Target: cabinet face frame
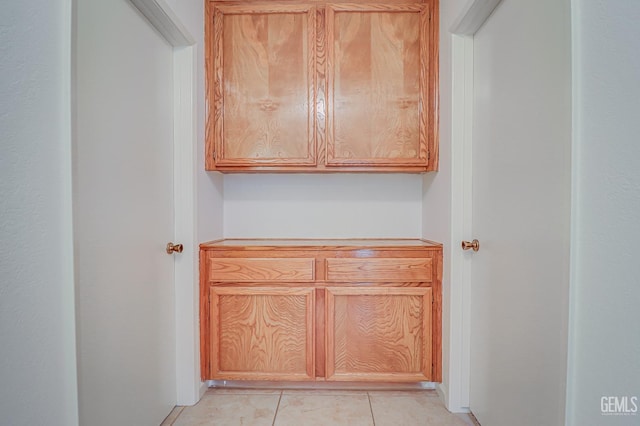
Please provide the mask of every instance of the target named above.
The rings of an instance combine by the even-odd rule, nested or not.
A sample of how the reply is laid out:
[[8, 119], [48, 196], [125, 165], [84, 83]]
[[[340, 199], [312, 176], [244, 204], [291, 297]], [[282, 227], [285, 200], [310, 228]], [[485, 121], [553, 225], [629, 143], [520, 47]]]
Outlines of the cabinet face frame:
[[[206, 41], [205, 73], [208, 113], [206, 131], [205, 170], [216, 170], [217, 166], [228, 167], [277, 167], [296, 166], [311, 167], [317, 165], [316, 130], [316, 89], [315, 85], [316, 63], [316, 10], [314, 5], [297, 3], [287, 4], [227, 4], [208, 1], [206, 5], [205, 37]], [[306, 158], [274, 158], [270, 157], [260, 158], [226, 158], [224, 146], [224, 92], [224, 21], [225, 15], [251, 15], [254, 14], [306, 14], [307, 34], [306, 82], [307, 88], [307, 123]], [[293, 141], [295, 144], [304, 142]]]
[[[397, 0], [360, 3], [327, 2], [323, 0], [298, 1], [273, 3], [248, 1], [244, 3], [232, 0], [206, 0], [205, 39], [205, 76], [207, 111], [205, 146], [205, 170], [215, 170], [225, 173], [260, 172], [292, 172], [315, 173], [340, 172], [371, 172], [416, 173], [438, 170], [439, 153], [439, 0], [419, 0], [415, 1]], [[420, 7], [427, 20], [427, 31], [420, 37], [426, 37], [426, 42], [420, 42], [421, 62], [427, 66], [421, 66], [420, 110], [420, 158], [415, 160], [378, 158], [370, 159], [345, 159], [335, 158], [332, 135], [333, 124], [329, 122], [332, 114], [327, 67], [329, 42], [327, 32], [330, 10], [362, 10], [366, 8], [379, 10], [384, 7], [393, 9]], [[223, 107], [222, 88], [223, 80], [221, 64], [222, 54], [215, 55], [221, 51], [222, 40], [215, 34], [221, 34], [221, 29], [214, 29], [214, 16], [223, 10], [246, 11], [271, 11], [275, 13], [290, 11], [297, 7], [309, 12], [309, 17], [314, 23], [309, 27], [308, 52], [314, 52], [313, 69], [309, 66], [307, 72], [314, 74], [309, 79], [309, 158], [305, 160], [293, 159], [225, 159], [220, 155], [223, 141]]]

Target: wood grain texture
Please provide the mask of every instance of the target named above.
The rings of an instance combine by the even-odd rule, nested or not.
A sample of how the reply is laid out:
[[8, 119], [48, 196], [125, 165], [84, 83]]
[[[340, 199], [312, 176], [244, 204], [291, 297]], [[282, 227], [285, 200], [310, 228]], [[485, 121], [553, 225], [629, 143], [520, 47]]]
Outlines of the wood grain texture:
[[240, 173], [247, 174], [272, 173], [292, 174], [299, 173], [325, 173], [329, 174], [338, 173], [352, 173], [356, 174], [365, 173], [406, 173], [415, 174], [427, 172], [427, 165], [393, 165], [373, 164], [364, 162], [359, 165], [331, 165], [319, 164], [316, 166], [298, 166], [283, 164], [278, 164], [274, 162], [269, 165], [216, 165], [211, 169], [225, 174], [236, 174]]
[[439, 0], [430, 0], [428, 3], [428, 9], [423, 12], [421, 16], [421, 25], [428, 28], [428, 41], [424, 41], [421, 46], [421, 57], [428, 57], [427, 67], [421, 67], [421, 80], [422, 84], [428, 87], [428, 94], [425, 100], [424, 105], [425, 110], [428, 117], [428, 156], [427, 171], [437, 171], [439, 167], [439, 29]]
[[316, 147], [317, 151], [318, 167], [324, 168], [326, 148], [326, 136], [328, 104], [327, 95], [327, 68], [326, 31], [326, 11], [324, 7], [317, 8], [316, 25], [317, 26], [316, 33], [316, 92]]
[[215, 32], [214, 21], [221, 22], [220, 18], [214, 19], [215, 10], [213, 2], [207, 1], [205, 4], [205, 45], [204, 49], [205, 53], [205, 87], [206, 101], [205, 150], [205, 170], [215, 170], [216, 165], [215, 160], [215, 150], [216, 130], [221, 124], [221, 118], [215, 115], [223, 110], [221, 104], [216, 106], [216, 101], [220, 102], [221, 98], [220, 94], [216, 95], [216, 91], [219, 87], [221, 80], [221, 75], [218, 75], [217, 71], [221, 70], [221, 64], [215, 61], [221, 60], [221, 56], [214, 55], [215, 49], [219, 48], [220, 41], [214, 36], [220, 32]]
[[289, 289], [244, 287], [238, 288], [211, 287], [211, 340], [212, 366], [211, 377], [215, 379], [237, 379], [248, 378], [272, 380], [308, 380], [314, 378], [314, 310], [315, 290], [310, 288]]
[[[200, 255], [201, 363], [203, 381], [213, 379], [214, 363], [219, 354], [215, 348], [222, 347], [212, 341], [216, 327], [226, 318], [211, 314], [216, 307], [209, 304], [209, 292], [224, 292], [260, 295], [278, 290], [278, 296], [293, 295], [294, 304], [301, 303], [299, 291], [313, 291], [314, 301], [307, 301], [307, 320], [314, 323], [313, 363], [310, 367], [309, 379], [297, 374], [280, 380], [320, 380], [349, 381], [362, 380], [380, 382], [408, 381], [413, 382], [428, 380], [437, 382], [442, 380], [441, 364], [442, 290], [442, 245], [433, 241], [410, 239], [307, 240], [303, 239], [235, 239], [202, 243]], [[373, 300], [371, 311], [384, 323], [371, 322], [372, 327], [387, 327], [381, 311], [415, 313], [419, 297], [425, 291], [430, 292], [432, 300], [424, 313], [430, 331], [428, 376], [423, 372], [360, 372], [328, 373], [330, 347], [326, 341], [337, 321], [327, 313], [336, 311], [335, 302], [332, 308], [326, 289], [330, 289], [346, 306], [358, 306], [355, 312], [366, 312], [367, 300]], [[274, 380], [279, 373], [248, 371], [224, 372], [225, 380]], [[227, 265], [222, 267], [240, 280], [226, 281], [214, 276], [210, 263], [212, 259]], [[303, 273], [280, 270], [298, 266], [302, 269]], [[345, 333], [359, 332], [355, 325], [350, 325]], [[311, 269], [314, 277], [308, 281], [298, 278], [308, 276]], [[387, 274], [387, 280], [379, 281], [380, 274]], [[246, 273], [247, 268], [259, 271]], [[329, 271], [334, 271], [335, 276], [330, 276]], [[296, 279], [285, 278], [298, 275]], [[286, 315], [292, 315], [284, 311], [279, 311]], [[299, 311], [293, 316], [300, 317]], [[383, 301], [388, 296], [391, 301]]]
[[326, 259], [326, 276], [328, 281], [354, 282], [363, 281], [413, 281], [430, 282], [432, 279], [432, 258], [332, 258]]
[[372, 253], [387, 249], [394, 250], [411, 250], [429, 248], [441, 248], [442, 244], [437, 242], [421, 239], [386, 239], [381, 239], [227, 239], [204, 242], [200, 244], [200, 248], [204, 249], [235, 250], [249, 250], [253, 249], [267, 251], [283, 250], [288, 251], [294, 249], [335, 250], [354, 250], [371, 249]]
[[316, 327], [315, 331], [316, 335], [316, 349], [315, 372], [315, 376], [318, 378], [324, 378], [326, 374], [325, 372], [326, 364], [326, 343], [325, 339], [326, 329], [326, 321], [325, 317], [326, 313], [325, 305], [326, 301], [325, 300], [326, 292], [324, 288], [318, 288], [316, 291], [316, 303], [315, 307], [316, 323]]
[[436, 277], [433, 283], [432, 326], [432, 369], [431, 380], [435, 382], [442, 382], [442, 284], [443, 262], [443, 252], [438, 250], [435, 254]]
[[[327, 0], [304, 0], [300, 1], [296, 0], [270, 0], [268, 5], [284, 6], [294, 4], [315, 4], [319, 6], [342, 4], [348, 5], [355, 4], [363, 4], [370, 5], [381, 4], [386, 5], [390, 4], [405, 5], [412, 5], [418, 3], [427, 3], [432, 0], [353, 0], [346, 2]], [[221, 5], [225, 4], [234, 5], [241, 3], [249, 3], [265, 4], [262, 0], [255, 1], [253, 0], [204, 0], [207, 1], [211, 1]]]
[[268, 165], [272, 164], [315, 165], [315, 9], [308, 5], [247, 5], [219, 5], [214, 7], [213, 24], [214, 58], [211, 71], [214, 77], [215, 89], [212, 93], [214, 109], [213, 143], [209, 138], [207, 142], [214, 145], [215, 165]]
[[206, 265], [206, 261], [208, 257], [208, 252], [204, 250], [200, 250], [199, 259], [199, 299], [200, 339], [200, 372], [202, 381], [209, 379], [211, 376], [211, 363], [210, 340], [210, 311], [209, 296], [208, 273]]
[[234, 259], [210, 257], [208, 261], [209, 268], [208, 272], [209, 280], [214, 281], [249, 282], [253, 281], [314, 281], [315, 258], [246, 258]]
[[205, 22], [205, 55], [208, 115], [206, 129], [205, 168], [227, 173], [297, 172], [360, 172], [419, 173], [438, 169], [438, 0], [418, 0], [361, 1], [329, 3], [323, 0], [300, 2], [206, 1], [207, 15]]
[[327, 352], [326, 380], [371, 380], [414, 381], [431, 379], [431, 318], [432, 288], [343, 288], [329, 287], [326, 294]]
[[422, 60], [421, 54], [426, 42], [428, 27], [424, 26], [423, 14], [426, 8], [423, 4], [398, 5], [376, 4], [332, 4], [327, 7], [327, 27], [329, 112], [326, 140], [326, 164], [331, 165], [428, 165], [428, 115], [422, 107], [428, 93], [428, 88], [422, 78], [427, 59]]

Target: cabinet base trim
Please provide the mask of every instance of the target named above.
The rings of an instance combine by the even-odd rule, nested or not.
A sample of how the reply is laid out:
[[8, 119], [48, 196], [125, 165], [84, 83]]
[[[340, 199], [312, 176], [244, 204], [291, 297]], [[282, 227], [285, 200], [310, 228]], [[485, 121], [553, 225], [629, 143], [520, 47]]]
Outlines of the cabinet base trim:
[[361, 382], [340, 382], [312, 381], [293, 382], [283, 381], [265, 381], [233, 380], [208, 380], [206, 383], [209, 388], [224, 389], [258, 389], [271, 390], [275, 389], [290, 390], [302, 390], [306, 389], [313, 390], [356, 390], [373, 391], [396, 390], [400, 391], [405, 390], [410, 391], [431, 390], [435, 390], [437, 383], [424, 381], [408, 383], [383, 383]]

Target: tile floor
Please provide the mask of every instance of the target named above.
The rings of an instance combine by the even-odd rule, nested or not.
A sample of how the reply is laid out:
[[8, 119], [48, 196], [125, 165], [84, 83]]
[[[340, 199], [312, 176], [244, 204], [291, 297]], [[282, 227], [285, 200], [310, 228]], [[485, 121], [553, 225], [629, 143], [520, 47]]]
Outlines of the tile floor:
[[452, 414], [447, 411], [435, 391], [366, 391], [314, 390], [272, 390], [210, 389], [198, 404], [192, 407], [177, 407], [161, 426], [192, 426], [209, 425], [232, 426], [237, 425], [274, 426], [347, 426], [373, 425], [373, 426], [422, 426], [434, 425], [469, 426], [476, 425], [471, 416], [464, 414]]

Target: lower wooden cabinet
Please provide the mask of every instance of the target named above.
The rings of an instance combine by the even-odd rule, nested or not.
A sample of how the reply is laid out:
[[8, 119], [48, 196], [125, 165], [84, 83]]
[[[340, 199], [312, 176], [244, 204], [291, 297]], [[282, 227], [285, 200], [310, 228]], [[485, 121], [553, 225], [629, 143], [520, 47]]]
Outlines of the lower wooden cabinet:
[[440, 244], [419, 240], [356, 240], [352, 241], [262, 240], [225, 240], [201, 245], [200, 262], [201, 366], [202, 380], [352, 381], [397, 382], [441, 381], [441, 294], [442, 248]]

